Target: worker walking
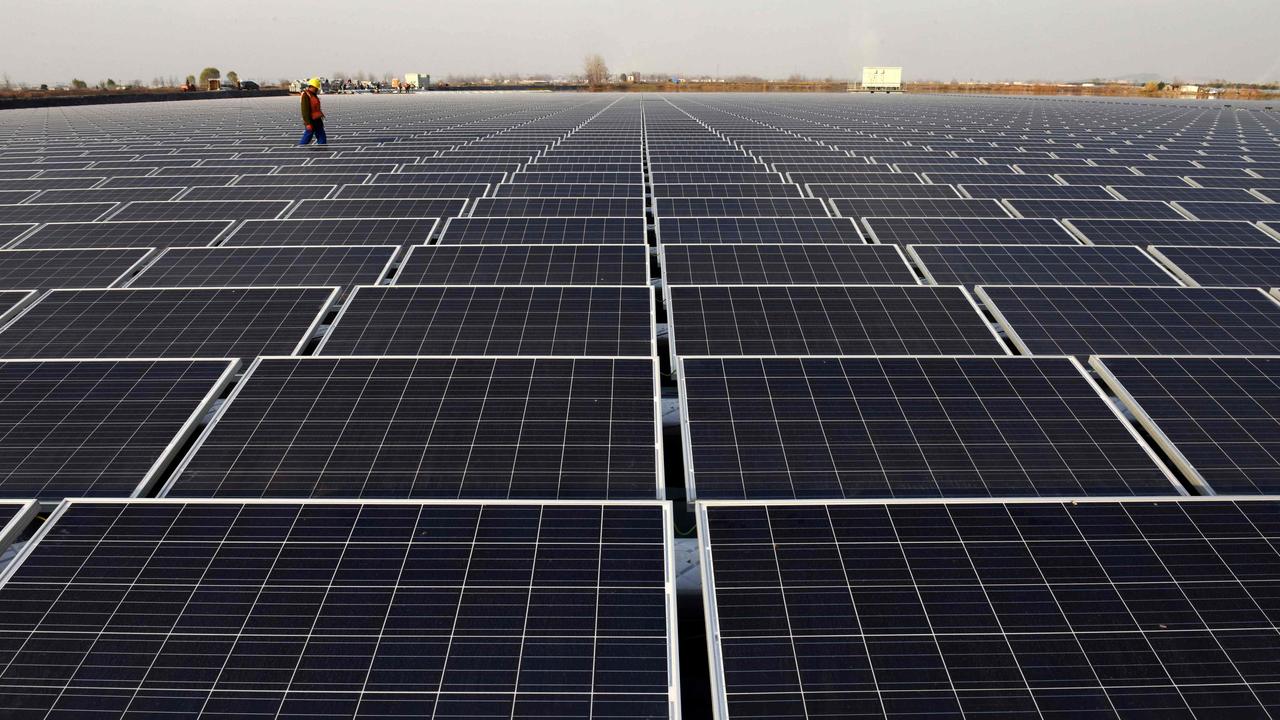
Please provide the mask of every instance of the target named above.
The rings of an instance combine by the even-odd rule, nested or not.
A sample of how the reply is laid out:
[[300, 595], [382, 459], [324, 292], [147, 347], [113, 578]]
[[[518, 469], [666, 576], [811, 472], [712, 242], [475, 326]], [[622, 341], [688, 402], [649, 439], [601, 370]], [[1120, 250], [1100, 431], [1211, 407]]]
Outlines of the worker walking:
[[303, 89], [301, 96], [301, 114], [305, 128], [304, 134], [297, 145], [302, 146], [308, 145], [314, 137], [318, 145], [327, 145], [327, 139], [323, 123], [324, 117], [318, 95], [321, 85], [321, 80], [317, 77], [311, 79]]

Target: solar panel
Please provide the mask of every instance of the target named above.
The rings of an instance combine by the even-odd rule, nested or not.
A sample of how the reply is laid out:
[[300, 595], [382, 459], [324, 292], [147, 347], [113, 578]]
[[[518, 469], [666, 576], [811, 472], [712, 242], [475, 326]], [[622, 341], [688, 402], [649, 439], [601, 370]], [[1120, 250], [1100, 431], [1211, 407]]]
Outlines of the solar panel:
[[0, 189], [34, 190], [53, 189], [67, 189], [88, 188], [96, 186], [106, 178], [102, 177], [84, 177], [80, 178], [43, 178], [21, 179], [0, 179]]
[[662, 248], [663, 281], [675, 285], [722, 285], [767, 284], [773, 285], [918, 284], [918, 280], [897, 247], [889, 246], [814, 244], [727, 244], [721, 245], [673, 244]]
[[201, 245], [211, 243], [232, 225], [234, 221], [214, 220], [170, 221], [49, 223], [42, 226], [15, 244], [14, 248], [27, 249], [165, 247], [172, 245]]
[[360, 286], [348, 300], [316, 352], [329, 355], [553, 356], [648, 357], [655, 353], [653, 294], [648, 287], [487, 286]]
[[258, 361], [199, 440], [166, 493], [171, 497], [293, 497], [637, 499], [661, 497], [663, 485], [659, 463], [657, 369], [654, 359], [345, 357], [341, 358], [265, 358]]
[[484, 217], [480, 218], [451, 218], [445, 226], [438, 241], [439, 245], [498, 244], [635, 244], [644, 245], [647, 241], [645, 224], [642, 218], [621, 217], [611, 218], [515, 218]]
[[687, 356], [913, 354], [1001, 354], [1008, 353], [965, 291], [959, 287], [898, 285], [862, 286], [667, 286], [672, 356]]
[[922, 175], [929, 183], [958, 185], [965, 184], [987, 184], [998, 183], [1004, 185], [1046, 185], [1055, 183], [1053, 176], [1045, 174], [1026, 174], [1022, 175], [1004, 174], [993, 175], [989, 173], [959, 172], [939, 172], [929, 171]]
[[342, 186], [334, 197], [346, 199], [393, 198], [424, 198], [428, 199], [445, 198], [471, 198], [485, 196], [489, 191], [489, 184], [438, 184], [414, 183], [412, 184], [371, 184]]
[[441, 173], [384, 173], [375, 175], [370, 182], [374, 184], [479, 184], [495, 185], [507, 181], [508, 175], [504, 172], [493, 173], [483, 172], [445, 172]]
[[908, 246], [907, 251], [924, 273], [927, 281], [941, 285], [1025, 284], [1038, 285], [1093, 285], [1180, 286], [1180, 282], [1139, 248], [1120, 246], [1041, 245], [935, 245]]
[[[172, 200], [186, 191], [187, 187], [175, 186], [167, 187], [78, 189], [59, 189], [42, 191], [37, 199], [38, 203], [78, 203], [97, 202], [126, 203], [136, 201], [163, 201]], [[17, 200], [9, 200], [9, 202], [20, 202]]]
[[0, 362], [0, 498], [34, 498], [55, 503], [65, 497], [127, 497], [146, 490], [168, 466], [194, 428], [231, 379], [239, 363], [231, 360], [18, 360]]
[[1057, 501], [708, 505], [699, 512], [714, 695], [720, 718], [845, 717], [1225, 718], [1268, 717], [1276, 705], [1270, 681], [1275, 632], [1265, 609], [1277, 574], [1268, 547], [1274, 543], [1277, 504], [1269, 500]]
[[52, 290], [0, 329], [0, 358], [73, 358], [252, 357], [264, 354], [286, 354], [301, 350], [332, 303], [336, 288], [100, 289]]
[[1187, 219], [1169, 204], [1155, 201], [1089, 200], [1061, 200], [1013, 199], [1004, 202], [1016, 216], [1048, 218], [1163, 219]]
[[643, 173], [638, 170], [633, 172], [531, 172], [523, 171], [510, 174], [508, 183], [513, 184], [624, 184], [628, 185], [643, 184], [644, 180]]
[[1270, 354], [1280, 352], [1280, 307], [1263, 292], [1250, 288], [1082, 287], [981, 286], [975, 292], [991, 308], [1012, 342], [1025, 354], [1220, 355], [1243, 354]]
[[852, 221], [842, 218], [663, 218], [659, 217], [654, 224], [660, 245], [739, 243], [755, 244], [768, 243], [808, 243], [865, 244], [864, 240], [856, 225]]
[[388, 218], [415, 218], [422, 219], [451, 217], [461, 215], [465, 212], [468, 203], [467, 199], [328, 199], [324, 200], [305, 200], [298, 202], [288, 214], [286, 219], [328, 219], [357, 218], [379, 219]]
[[736, 198], [688, 198], [654, 197], [655, 216], [663, 218], [684, 217], [825, 217], [830, 216], [822, 200], [811, 198], [780, 198], [758, 197]]
[[0, 321], [4, 321], [10, 318], [19, 311], [31, 301], [35, 299], [38, 293], [33, 290], [0, 290]]
[[1259, 188], [1252, 191], [1257, 195], [1265, 199], [1270, 202], [1280, 202], [1280, 189], [1265, 189]]
[[772, 172], [720, 172], [704, 173], [682, 172], [656, 172], [651, 174], [651, 181], [654, 185], [723, 183], [728, 184], [773, 184], [786, 182], [780, 173]]
[[103, 287], [122, 281], [134, 272], [151, 252], [152, 248], [133, 248], [129, 249], [0, 250], [0, 289], [33, 289]]
[[1209, 286], [1270, 287], [1280, 285], [1280, 244], [1272, 247], [1188, 246], [1161, 246], [1149, 248], [1150, 253], [1188, 286]]
[[722, 198], [741, 198], [764, 197], [798, 198], [804, 197], [798, 185], [783, 183], [703, 183], [659, 184], [655, 183], [652, 187], [654, 198], [690, 198], [699, 197]]
[[117, 207], [116, 203], [52, 203], [48, 204], [31, 203], [0, 205], [0, 223], [39, 223], [81, 221], [93, 221], [101, 218]]
[[[4, 616], [12, 654], [0, 690], [5, 705], [43, 716], [77, 715], [86, 707], [97, 717], [168, 716], [379, 717], [523, 717], [530, 713], [571, 718], [605, 717], [632, 720], [677, 717], [674, 595], [670, 581], [669, 510], [656, 503], [238, 502], [143, 500], [116, 502], [76, 500], [59, 508], [0, 588], [0, 607], [19, 609]], [[66, 602], [91, 597], [69, 617], [60, 613]]]
[[1000, 203], [994, 200], [904, 198], [906, 199], [834, 199], [830, 201], [837, 215], [854, 218], [877, 217], [988, 217], [1003, 218], [1011, 216]]
[[970, 218], [908, 218], [867, 217], [862, 220], [871, 238], [877, 243], [900, 244], [1019, 244], [1078, 245], [1079, 241], [1056, 220], [1048, 219]]
[[139, 275], [128, 283], [128, 287], [211, 287], [346, 286], [376, 283], [388, 275], [399, 248], [393, 245], [296, 246], [247, 246], [200, 248], [171, 248], [164, 251]]
[[133, 177], [112, 177], [96, 187], [103, 188], [116, 188], [120, 189], [133, 188], [218, 186], [225, 186], [237, 180], [237, 176], [232, 174], [225, 175], [211, 175], [205, 176], [193, 175], [157, 177], [153, 176]]
[[978, 199], [982, 198], [991, 199], [1024, 198], [1070, 200], [1112, 200], [1117, 199], [1103, 187], [1082, 185], [1076, 186], [1052, 184], [1041, 185], [1025, 184], [966, 184], [959, 187], [967, 197]]
[[623, 198], [627, 197], [644, 198], [645, 185], [638, 181], [633, 183], [623, 184], [550, 183], [503, 184], [495, 187], [494, 197], [531, 198]]
[[234, 181], [234, 186], [293, 186], [301, 184], [339, 185], [367, 183], [371, 176], [367, 174], [335, 171], [331, 173], [309, 175], [304, 178], [285, 175], [243, 175]]
[[0, 247], [21, 236], [38, 225], [34, 223], [6, 223], [0, 225]]
[[[0, 204], [4, 205], [19, 204], [31, 199], [42, 192], [38, 190], [28, 190], [0, 189]], [[67, 202], [75, 198], [64, 198], [59, 202]], [[62, 193], [68, 191], [58, 191]]]
[[1251, 222], [1280, 221], [1280, 203], [1242, 202], [1175, 202], [1174, 206], [1189, 214], [1193, 218], [1203, 220], [1241, 220]]
[[1273, 494], [1280, 485], [1280, 375], [1280, 357], [1107, 357], [1092, 357], [1091, 364], [1184, 475], [1206, 494]]
[[182, 198], [183, 201], [229, 201], [254, 200], [296, 200], [326, 198], [336, 189], [334, 185], [300, 185], [232, 186], [200, 187], [191, 188]]
[[1073, 359], [1004, 357], [970, 358], [704, 358], [683, 358], [681, 371], [687, 486], [698, 500], [747, 499], [1057, 496], [1172, 495], [1180, 492], [1172, 476]]
[[1277, 246], [1277, 239], [1268, 235], [1253, 224], [1242, 221], [1142, 220], [1069, 219], [1063, 223], [1088, 243], [1095, 245], [1180, 245], [1203, 246], [1215, 245], [1271, 247]]
[[439, 221], [434, 218], [403, 218], [399, 219], [324, 219], [247, 221], [236, 230], [220, 245], [227, 246], [340, 245], [415, 245], [427, 243]]
[[269, 219], [278, 217], [292, 204], [288, 201], [263, 200], [212, 201], [184, 201], [153, 202], [145, 201], [128, 203], [110, 217], [114, 221], [232, 220]]
[[1218, 188], [1127, 186], [1113, 186], [1109, 188], [1123, 199], [1137, 201], [1143, 200], [1171, 202], [1175, 201], [1248, 202], [1259, 202], [1261, 199], [1244, 189]]
[[411, 248], [395, 276], [395, 284], [424, 285], [636, 285], [648, 287], [649, 283], [649, 257], [647, 248], [641, 245], [542, 245], [454, 245]]
[[597, 197], [581, 198], [481, 198], [476, 200], [472, 215], [476, 217], [644, 217], [644, 199], [637, 197], [601, 198]]
[[809, 184], [804, 187], [813, 196], [823, 198], [849, 198], [856, 199], [879, 198], [961, 198], [960, 194], [951, 185], [899, 184]]

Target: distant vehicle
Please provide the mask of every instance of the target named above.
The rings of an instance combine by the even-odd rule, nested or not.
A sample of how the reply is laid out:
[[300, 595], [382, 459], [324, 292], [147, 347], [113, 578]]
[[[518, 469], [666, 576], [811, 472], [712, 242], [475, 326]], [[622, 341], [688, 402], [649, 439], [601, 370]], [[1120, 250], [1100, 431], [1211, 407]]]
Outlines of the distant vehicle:
[[259, 91], [261, 88], [256, 82], [252, 81], [241, 81], [239, 85], [240, 89], [246, 91]]

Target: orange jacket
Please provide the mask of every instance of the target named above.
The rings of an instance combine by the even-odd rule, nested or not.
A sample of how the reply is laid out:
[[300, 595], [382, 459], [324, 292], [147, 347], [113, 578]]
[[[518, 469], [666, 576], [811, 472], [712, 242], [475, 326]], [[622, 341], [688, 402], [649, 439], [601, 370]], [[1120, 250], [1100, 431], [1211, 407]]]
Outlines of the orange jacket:
[[304, 90], [301, 95], [301, 113], [304, 124], [309, 125], [314, 121], [322, 119], [324, 115], [321, 109], [320, 99], [316, 93]]

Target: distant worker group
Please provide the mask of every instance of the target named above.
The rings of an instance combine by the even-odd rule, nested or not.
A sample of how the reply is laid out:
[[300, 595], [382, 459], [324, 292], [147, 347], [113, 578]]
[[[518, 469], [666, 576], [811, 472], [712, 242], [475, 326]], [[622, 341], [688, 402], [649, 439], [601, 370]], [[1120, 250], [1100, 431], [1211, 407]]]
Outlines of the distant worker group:
[[301, 114], [305, 130], [298, 144], [300, 146], [307, 146], [314, 137], [318, 145], [327, 145], [327, 139], [324, 126], [324, 114], [321, 109], [321, 103], [319, 97], [321, 82], [318, 77], [313, 77], [302, 90], [301, 97]]

